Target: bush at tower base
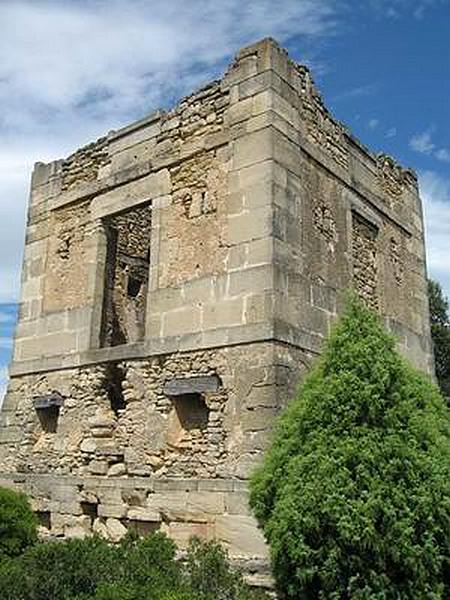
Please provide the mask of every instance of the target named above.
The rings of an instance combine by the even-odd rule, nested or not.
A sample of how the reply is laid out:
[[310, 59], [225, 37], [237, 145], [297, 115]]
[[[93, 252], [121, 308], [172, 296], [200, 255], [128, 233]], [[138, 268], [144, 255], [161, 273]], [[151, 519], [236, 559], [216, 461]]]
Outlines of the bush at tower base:
[[394, 339], [384, 331], [376, 316], [355, 299], [351, 299], [346, 312], [332, 334], [321, 357], [302, 385], [297, 398], [291, 402], [278, 423], [272, 445], [251, 483], [251, 505], [270, 545], [273, 571], [281, 598], [294, 599], [450, 599], [450, 414], [437, 389], [427, 377], [412, 368], [396, 353]]
[[37, 520], [30, 507], [27, 497], [23, 494], [10, 489], [0, 488], [0, 563], [8, 557], [14, 557], [19, 555], [27, 548], [35, 544], [37, 540]]

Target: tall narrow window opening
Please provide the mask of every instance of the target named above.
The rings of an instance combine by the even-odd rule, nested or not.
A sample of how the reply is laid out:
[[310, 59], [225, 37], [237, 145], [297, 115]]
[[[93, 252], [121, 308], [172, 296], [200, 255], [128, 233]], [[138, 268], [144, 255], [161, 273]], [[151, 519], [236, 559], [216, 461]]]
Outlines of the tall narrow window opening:
[[101, 340], [102, 346], [113, 346], [140, 341], [144, 338], [145, 328], [145, 316], [150, 260], [151, 218], [151, 205], [147, 204], [106, 218], [104, 222], [107, 239], [107, 251], [105, 271], [105, 288]]

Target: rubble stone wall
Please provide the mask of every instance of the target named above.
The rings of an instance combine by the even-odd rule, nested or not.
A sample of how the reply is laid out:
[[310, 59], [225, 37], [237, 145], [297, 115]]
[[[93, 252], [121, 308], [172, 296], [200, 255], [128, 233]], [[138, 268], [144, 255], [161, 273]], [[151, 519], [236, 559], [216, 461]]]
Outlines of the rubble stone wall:
[[[266, 343], [220, 349], [162, 355], [142, 360], [131, 360], [23, 376], [12, 380], [3, 413], [9, 420], [11, 441], [0, 445], [1, 471], [82, 475], [223, 478], [246, 478], [257, 463], [267, 445], [276, 415], [286, 403], [312, 356], [296, 350], [296, 363], [282, 346]], [[55, 431], [48, 432], [43, 427], [34, 404], [35, 398], [47, 396], [56, 391], [63, 397]], [[183, 405], [192, 406], [192, 392], [173, 394], [165, 386], [179, 381], [188, 385], [209, 376], [217, 378], [217, 388], [198, 393], [196, 405], [201, 414], [190, 415], [183, 412]]]
[[49, 218], [51, 234], [48, 241], [48, 258], [45, 270], [45, 277], [43, 297], [43, 313], [48, 313], [77, 308], [86, 304], [86, 284], [87, 272], [86, 249], [89, 233], [89, 204], [85, 202], [59, 209], [52, 212]]
[[[247, 479], [261, 460], [269, 442], [276, 417], [296, 391], [298, 382], [310, 366], [313, 356], [282, 344], [266, 343], [224, 349], [170, 354], [139, 361], [125, 361], [117, 365], [120, 372], [120, 391], [123, 403], [120, 409], [113, 405], [111, 363], [13, 378], [2, 416], [9, 426], [0, 430], [0, 483], [27, 491], [41, 523], [41, 535], [56, 537], [79, 537], [95, 532], [116, 542], [132, 527], [143, 533], [158, 530], [166, 531], [183, 549], [192, 535], [221, 540], [236, 560], [241, 562], [253, 583], [268, 585], [267, 550], [248, 507]], [[185, 382], [213, 376], [220, 382], [216, 391], [202, 394], [206, 409], [206, 420], [191, 427], [178, 417], [176, 401], [183, 405], [186, 395], [172, 396], [167, 394], [167, 385], [174, 381]], [[55, 431], [45, 431], [34, 406], [34, 398], [47, 395], [56, 389], [64, 397]]]

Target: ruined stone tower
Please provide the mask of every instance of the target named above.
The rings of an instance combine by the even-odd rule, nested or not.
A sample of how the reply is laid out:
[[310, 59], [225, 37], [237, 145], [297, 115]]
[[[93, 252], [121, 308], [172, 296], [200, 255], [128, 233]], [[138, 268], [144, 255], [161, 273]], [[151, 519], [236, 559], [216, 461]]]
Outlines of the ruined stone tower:
[[240, 51], [224, 77], [185, 99], [170, 112], [157, 112], [82, 148], [65, 160], [35, 165], [29, 206], [21, 301], [9, 387], [0, 420], [0, 484], [23, 488], [31, 497], [44, 529], [58, 536], [77, 536], [94, 530], [115, 540], [132, 525], [143, 532], [161, 528], [183, 546], [192, 534], [221, 540], [234, 557], [245, 559], [252, 570], [265, 560], [266, 548], [247, 507], [246, 480], [266, 448], [275, 416], [294, 394], [299, 380], [319, 350], [342, 306], [342, 290], [352, 287], [381, 313], [399, 340], [399, 347], [420, 369], [431, 370], [422, 213], [415, 175], [386, 156], [371, 154], [327, 112], [306, 68], [295, 64], [270, 38]]

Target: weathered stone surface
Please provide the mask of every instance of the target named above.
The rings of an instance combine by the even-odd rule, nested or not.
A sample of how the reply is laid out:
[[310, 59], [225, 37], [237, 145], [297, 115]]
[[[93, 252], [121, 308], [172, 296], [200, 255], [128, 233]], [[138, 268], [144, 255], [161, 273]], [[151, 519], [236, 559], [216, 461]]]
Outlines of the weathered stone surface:
[[219, 540], [223, 542], [229, 549], [230, 554], [236, 556], [255, 556], [268, 558], [267, 548], [262, 534], [258, 529], [254, 518], [245, 516], [233, 516], [222, 516], [216, 519], [215, 534]]
[[113, 518], [107, 518], [105, 524], [108, 537], [112, 542], [118, 542], [126, 535], [127, 531], [126, 527], [117, 519]]

